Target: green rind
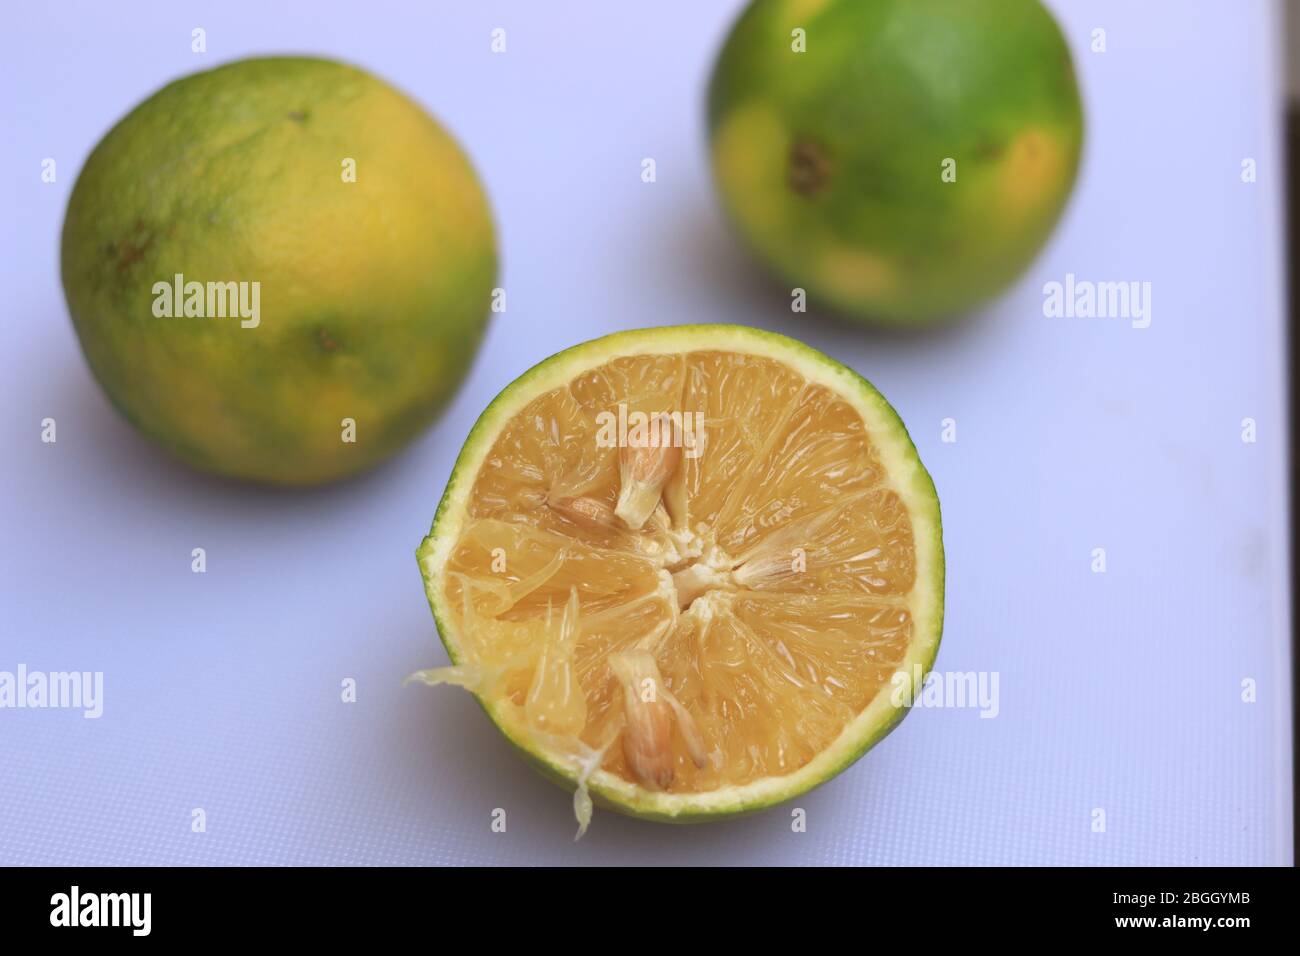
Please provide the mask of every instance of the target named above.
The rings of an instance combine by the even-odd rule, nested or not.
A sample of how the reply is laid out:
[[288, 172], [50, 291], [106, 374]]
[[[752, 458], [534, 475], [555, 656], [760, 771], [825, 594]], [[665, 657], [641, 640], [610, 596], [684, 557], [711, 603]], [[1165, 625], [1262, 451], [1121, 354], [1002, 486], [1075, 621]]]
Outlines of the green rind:
[[[913, 520], [914, 540], [919, 540], [918, 520], [929, 520], [930, 550], [935, 560], [928, 580], [932, 626], [929, 634], [914, 636], [913, 644], [928, 644], [929, 652], [917, 661], [924, 675], [931, 670], [941, 642], [944, 607], [944, 569], [940, 504], [935, 488], [898, 413], [867, 379], [821, 352], [781, 334], [743, 326], [700, 324], [619, 332], [568, 348], [535, 365], [500, 392], [480, 415], [458, 455], [429, 532], [416, 551], [427, 597], [443, 644], [453, 664], [463, 663], [441, 604], [437, 577], [430, 569], [430, 560], [444, 530], [463, 482], [467, 491], [476, 476], [468, 466], [496, 440], [502, 411], [541, 392], [536, 386], [553, 370], [587, 355], [600, 356], [591, 364], [598, 364], [612, 351], [617, 354], [658, 353], [736, 347], [737, 340], [767, 345], [766, 354], [776, 351], [793, 362], [812, 363], [832, 372], [843, 384], [851, 386], [876, 412], [875, 426], [884, 425], [901, 442], [908, 461], [914, 465], [911, 491], [925, 503], [928, 513], [908, 512]], [[685, 805], [667, 812], [653, 806], [660, 795], [638, 790], [633, 799], [592, 779], [587, 785], [595, 805], [642, 819], [674, 823], [695, 823], [757, 812], [799, 796], [830, 780], [859, 759], [901, 722], [911, 707], [901, 706], [859, 735], [830, 766], [821, 768], [819, 776], [751, 798], [691, 806], [689, 794], [681, 797]], [[578, 785], [574, 769], [517, 741], [490, 705], [476, 695], [476, 699], [507, 739], [540, 773], [570, 792]]]

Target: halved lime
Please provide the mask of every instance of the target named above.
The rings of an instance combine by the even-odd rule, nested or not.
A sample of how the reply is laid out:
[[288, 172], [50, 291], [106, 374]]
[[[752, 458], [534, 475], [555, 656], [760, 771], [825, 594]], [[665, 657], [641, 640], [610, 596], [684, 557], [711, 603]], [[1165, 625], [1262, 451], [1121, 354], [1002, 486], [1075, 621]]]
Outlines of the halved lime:
[[669, 821], [703, 820], [759, 809], [808, 791], [850, 765], [904, 717], [914, 682], [933, 664], [942, 629], [944, 572], [939, 502], [900, 418], [869, 382], [833, 359], [789, 338], [740, 326], [696, 325], [619, 333], [571, 348], [539, 364], [506, 388], [479, 418], [458, 459], [431, 529], [417, 552], [428, 597], [452, 666], [417, 672], [416, 680], [459, 684], [473, 692], [504, 734], [551, 776], [574, 789], [581, 836], [595, 801], [636, 816]]

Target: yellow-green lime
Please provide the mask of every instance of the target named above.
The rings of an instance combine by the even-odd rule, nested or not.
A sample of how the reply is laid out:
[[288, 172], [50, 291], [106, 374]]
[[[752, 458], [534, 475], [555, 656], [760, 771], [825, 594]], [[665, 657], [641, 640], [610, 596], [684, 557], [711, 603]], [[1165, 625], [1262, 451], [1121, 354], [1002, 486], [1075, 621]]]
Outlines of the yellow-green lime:
[[277, 57], [236, 62], [172, 82], [137, 106], [92, 151], [71, 195], [62, 236], [62, 276], [69, 308], [89, 366], [114, 404], [139, 430], [196, 468], [239, 478], [289, 485], [317, 484], [361, 471], [403, 447], [434, 419], [463, 379], [482, 338], [497, 268], [494, 233], [488, 201], [468, 159], [449, 134], [411, 99], [361, 69], [324, 59]]

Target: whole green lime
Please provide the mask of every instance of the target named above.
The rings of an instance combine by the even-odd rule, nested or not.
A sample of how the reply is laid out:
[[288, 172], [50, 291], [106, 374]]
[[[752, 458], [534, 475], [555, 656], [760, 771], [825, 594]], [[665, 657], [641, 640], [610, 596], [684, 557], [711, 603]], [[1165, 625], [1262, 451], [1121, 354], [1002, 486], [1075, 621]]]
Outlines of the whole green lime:
[[708, 105], [712, 166], [724, 207], [743, 239], [779, 278], [806, 291], [810, 300], [865, 320], [900, 325], [925, 322], [966, 310], [994, 296], [1023, 271], [1046, 240], [1066, 204], [1079, 164], [1084, 119], [1070, 53], [1056, 22], [1037, 0], [757, 0], [747, 8], [728, 36], [711, 77]]
[[142, 432], [196, 468], [240, 478], [290, 485], [314, 484], [359, 472], [398, 450], [426, 428], [455, 392], [481, 343], [498, 265], [490, 206], [468, 160], [449, 134], [409, 98], [359, 68], [321, 59], [280, 57], [239, 61], [175, 81], [138, 105], [93, 150], [72, 192], [62, 235], [62, 279], [71, 315], [89, 366], [117, 408]]

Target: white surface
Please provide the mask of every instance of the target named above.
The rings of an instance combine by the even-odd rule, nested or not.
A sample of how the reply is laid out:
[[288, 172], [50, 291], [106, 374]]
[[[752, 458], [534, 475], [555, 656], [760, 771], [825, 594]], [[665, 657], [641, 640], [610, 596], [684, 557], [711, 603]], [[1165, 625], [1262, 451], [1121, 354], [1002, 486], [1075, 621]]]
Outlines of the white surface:
[[[417, 14], [405, 4], [213, 5], [193, 14], [172, 3], [16, 5], [0, 38], [7, 146], [0, 154], [9, 223], [0, 269], [9, 298], [0, 364], [4, 450], [0, 587], [0, 670], [103, 670], [106, 710], [98, 721], [67, 711], [0, 710], [0, 863], [718, 863], [1265, 864], [1290, 862], [1290, 767], [1279, 125], [1279, 25], [1269, 4], [1206, 2], [1055, 3], [1075, 52], [1089, 121], [1084, 170], [1066, 219], [1022, 284], [960, 328], [919, 339], [886, 338], [789, 312], [784, 293], [760, 280], [724, 230], [711, 197], [702, 139], [702, 83], [734, 5], [443, 4]], [[666, 828], [598, 812], [588, 838], [575, 846], [569, 798], [523, 765], [465, 693], [398, 686], [407, 672], [443, 661], [413, 557], [471, 421], [500, 388], [551, 351], [614, 329], [688, 321], [733, 321], [786, 331], [824, 349], [872, 378], [906, 420], [943, 500], [949, 581], [941, 671], [997, 671], [1001, 713], [922, 709], [855, 767], [803, 800], [809, 832], [792, 834], [787, 809], [710, 827]], [[100, 134], [134, 103], [172, 76], [246, 54], [287, 50], [329, 53], [364, 64], [409, 90], [455, 131], [481, 168], [499, 220], [510, 311], [496, 321], [469, 381], [442, 422], [402, 458], [358, 482], [299, 495], [248, 489], [192, 475], [143, 443], [110, 409], [83, 365], [58, 286], [57, 237], [74, 173]], [[1152, 282], [1153, 324], [1043, 318], [1041, 286], [1065, 277]], [[508, 54], [489, 54], [489, 30], [508, 28]], [[208, 54], [189, 52], [192, 26], [208, 29]], [[40, 160], [58, 158], [58, 183], [40, 184]], [[659, 182], [639, 181], [641, 157], [656, 157]], [[208, 573], [190, 573], [191, 548], [207, 548]], [[1107, 29], [1107, 53], [1088, 53], [1090, 30]], [[58, 419], [58, 444], [38, 440], [45, 416]], [[1257, 158], [1259, 182], [1240, 182], [1240, 161]], [[359, 701], [340, 703], [340, 681], [356, 678]], [[1240, 441], [1242, 418], [1258, 420], [1258, 443]], [[957, 419], [958, 442], [940, 442], [940, 421]], [[496, 807], [508, 811], [505, 835], [488, 829]], [[1095, 547], [1107, 549], [1107, 573], [1090, 572]], [[1242, 679], [1257, 681], [1258, 702], [1241, 702]], [[192, 809], [206, 811], [207, 833], [191, 833]], [[1092, 833], [1093, 808], [1106, 810], [1107, 833]]]

